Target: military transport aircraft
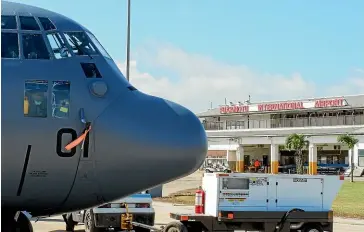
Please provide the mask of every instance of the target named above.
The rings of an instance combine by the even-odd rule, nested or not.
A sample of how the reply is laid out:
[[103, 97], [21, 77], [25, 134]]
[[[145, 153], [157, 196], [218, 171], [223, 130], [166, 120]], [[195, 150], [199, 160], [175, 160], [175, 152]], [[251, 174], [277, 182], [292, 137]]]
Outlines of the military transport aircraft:
[[[201, 123], [191, 111], [173, 102], [140, 92], [126, 80], [108, 53], [89, 30], [76, 22], [60, 14], [36, 7], [2, 0], [1, 23], [1, 77], [2, 135], [1, 164], [2, 230], [28, 232], [32, 230], [31, 224], [21, 211], [28, 211], [34, 216], [46, 216], [93, 207], [178, 178], [195, 171], [203, 163], [207, 150], [207, 138]], [[116, 27], [108, 32], [112, 34]]]

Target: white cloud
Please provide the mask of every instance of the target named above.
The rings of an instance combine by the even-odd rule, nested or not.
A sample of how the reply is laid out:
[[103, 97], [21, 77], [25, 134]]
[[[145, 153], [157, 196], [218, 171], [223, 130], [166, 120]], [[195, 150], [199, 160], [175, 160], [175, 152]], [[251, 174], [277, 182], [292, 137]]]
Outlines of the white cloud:
[[364, 74], [364, 69], [358, 68], [354, 70], [359, 73]]
[[[148, 46], [138, 49], [135, 55], [136, 60], [151, 67], [169, 71], [177, 78], [172, 78], [165, 76], [153, 76], [152, 74], [140, 71], [135, 60], [131, 61], [130, 68], [130, 79], [132, 84], [140, 90], [146, 93], [166, 98], [186, 106], [195, 112], [199, 112], [204, 111], [210, 107], [210, 102], [212, 102], [214, 107], [224, 103], [224, 98], [234, 102], [247, 100], [249, 93], [253, 101], [268, 100], [278, 100], [293, 99], [317, 96], [315, 83], [306, 80], [298, 73], [293, 73], [287, 76], [278, 74], [264, 73], [250, 69], [242, 65], [229, 65], [198, 54], [190, 54], [178, 48], [168, 45], [161, 46], [155, 44]], [[358, 67], [355, 77], [345, 80], [345, 84], [338, 86], [332, 86], [318, 91], [320, 96], [327, 94], [333, 95], [358, 93], [364, 86], [364, 75]], [[118, 62], [118, 66], [124, 74], [125, 64]]]
[[341, 83], [337, 84], [338, 85], [329, 86], [326, 91], [327, 94], [331, 96], [332, 95], [347, 95], [360, 94], [364, 94], [364, 70], [359, 68], [355, 69], [354, 69], [352, 74], [348, 77], [342, 79]]

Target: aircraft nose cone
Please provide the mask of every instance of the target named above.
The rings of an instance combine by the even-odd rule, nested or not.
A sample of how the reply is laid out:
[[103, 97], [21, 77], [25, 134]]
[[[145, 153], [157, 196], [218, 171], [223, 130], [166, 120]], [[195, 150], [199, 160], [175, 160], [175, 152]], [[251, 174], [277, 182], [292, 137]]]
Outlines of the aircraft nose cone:
[[207, 149], [207, 140], [205, 131], [201, 123], [197, 117], [191, 111], [184, 107], [180, 105], [170, 101], [164, 100], [165, 102], [178, 117], [166, 123], [168, 127], [175, 128], [170, 133], [166, 133], [165, 141], [166, 151], [168, 156], [168, 151], [169, 148], [173, 150], [173, 153], [169, 155], [172, 159], [171, 158], [172, 163], [170, 164], [169, 168], [176, 168], [175, 164], [179, 161], [179, 165], [184, 165], [185, 169], [181, 167], [181, 172], [189, 172], [194, 171], [201, 166], [206, 157]]
[[[118, 101], [110, 105], [97, 120], [94, 125], [95, 141], [95, 151], [98, 182], [101, 188], [104, 199], [113, 200], [178, 178], [196, 171], [204, 162], [207, 151], [207, 139], [205, 131], [199, 119], [191, 111], [180, 105], [170, 101], [140, 93], [132, 98], [120, 97]], [[117, 185], [123, 180], [127, 180], [127, 186]]]

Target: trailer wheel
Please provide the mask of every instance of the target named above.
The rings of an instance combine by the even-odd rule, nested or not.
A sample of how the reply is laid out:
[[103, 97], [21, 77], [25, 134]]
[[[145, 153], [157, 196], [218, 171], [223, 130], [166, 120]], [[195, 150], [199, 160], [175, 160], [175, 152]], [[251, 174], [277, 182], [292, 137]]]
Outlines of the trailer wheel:
[[91, 210], [87, 210], [85, 214], [85, 223], [84, 221], [85, 227], [85, 231], [88, 232], [99, 232], [103, 231], [103, 228], [99, 228], [95, 226], [94, 216]]
[[185, 225], [178, 221], [174, 222], [171, 222], [164, 227], [163, 232], [188, 232], [187, 227]]
[[323, 230], [320, 224], [312, 223], [307, 223], [309, 224], [305, 224], [303, 227], [302, 232], [323, 232]]

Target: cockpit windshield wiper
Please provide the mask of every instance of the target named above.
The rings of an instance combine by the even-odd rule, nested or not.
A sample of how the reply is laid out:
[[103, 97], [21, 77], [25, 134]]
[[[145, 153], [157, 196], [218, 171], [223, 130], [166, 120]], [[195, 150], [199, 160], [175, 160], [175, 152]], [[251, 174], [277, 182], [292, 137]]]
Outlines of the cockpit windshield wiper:
[[75, 39], [76, 38], [70, 37], [70, 41], [77, 49], [90, 57], [90, 59], [94, 59], [93, 58], [88, 51], [79, 45]]

